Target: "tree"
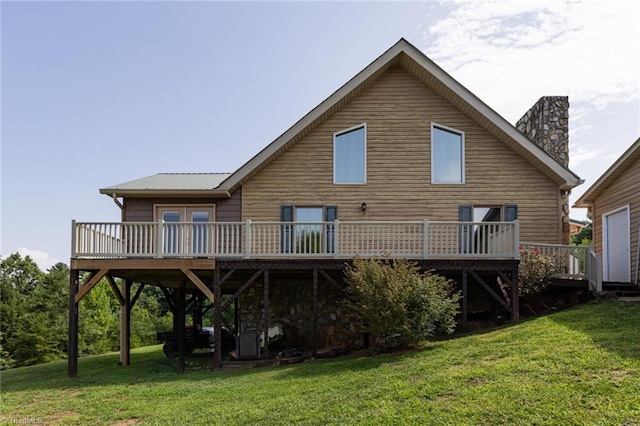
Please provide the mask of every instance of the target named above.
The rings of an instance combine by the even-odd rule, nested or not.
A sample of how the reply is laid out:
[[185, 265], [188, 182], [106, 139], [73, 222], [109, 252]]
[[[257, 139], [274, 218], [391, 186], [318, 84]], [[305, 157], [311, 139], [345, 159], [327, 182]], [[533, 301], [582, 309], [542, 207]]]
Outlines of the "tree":
[[570, 241], [571, 239], [571, 245], [591, 245], [593, 240], [592, 227], [593, 222], [589, 221], [584, 228], [583, 228], [576, 234], [571, 236]]
[[367, 325], [368, 329], [375, 337], [376, 346], [381, 350], [390, 350], [418, 343], [439, 332], [452, 333], [455, 328], [455, 316], [458, 311], [459, 294], [452, 291], [452, 282], [441, 276], [429, 273], [420, 273], [417, 265], [404, 259], [392, 260], [369, 259], [365, 260], [355, 258], [352, 267], [346, 267], [347, 290], [351, 297], [349, 304], [361, 317]]

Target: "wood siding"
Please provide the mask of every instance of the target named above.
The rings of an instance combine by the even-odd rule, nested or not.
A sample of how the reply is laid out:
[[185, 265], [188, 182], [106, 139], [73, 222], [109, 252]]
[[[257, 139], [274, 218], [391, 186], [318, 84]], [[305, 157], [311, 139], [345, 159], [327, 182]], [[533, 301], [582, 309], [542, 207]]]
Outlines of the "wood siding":
[[638, 228], [640, 225], [640, 160], [636, 160], [627, 170], [594, 201], [593, 216], [594, 244], [597, 253], [604, 254], [603, 249], [603, 240], [602, 215], [629, 205], [630, 211], [630, 240], [631, 244], [630, 249], [631, 279], [633, 283], [637, 269], [636, 260], [639, 245], [638, 236]]
[[154, 205], [207, 205], [215, 204], [215, 213], [217, 222], [238, 222], [242, 221], [242, 190], [240, 189], [234, 193], [230, 199], [223, 199], [195, 198], [191, 199], [185, 198], [128, 198], [124, 199], [124, 204], [125, 208], [123, 220], [130, 222], [150, 222], [155, 220], [154, 215]]
[[[487, 206], [518, 205], [522, 241], [557, 243], [561, 241], [559, 194], [558, 186], [466, 115], [435, 93], [404, 69], [396, 66], [369, 88], [320, 125], [243, 185], [243, 219], [280, 221], [280, 206], [287, 204], [299, 206], [338, 205], [338, 219], [350, 221], [373, 220], [458, 220], [458, 206], [464, 204]], [[430, 126], [433, 122], [465, 132], [465, 184], [431, 185]], [[361, 124], [367, 123], [367, 183], [363, 185], [333, 185], [333, 133]], [[362, 201], [367, 203], [366, 215], [361, 210]]]

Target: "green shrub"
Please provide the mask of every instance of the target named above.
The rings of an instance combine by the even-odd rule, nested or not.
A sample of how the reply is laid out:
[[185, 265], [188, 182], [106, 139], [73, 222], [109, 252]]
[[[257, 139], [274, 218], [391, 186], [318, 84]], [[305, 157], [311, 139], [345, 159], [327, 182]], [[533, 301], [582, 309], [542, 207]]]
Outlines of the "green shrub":
[[518, 272], [518, 293], [520, 297], [525, 297], [540, 293], [548, 286], [550, 279], [553, 275], [562, 271], [563, 267], [562, 257], [558, 254], [543, 254], [538, 248], [532, 247], [520, 248], [520, 262]]
[[347, 267], [345, 272], [350, 296], [349, 306], [362, 317], [367, 325], [368, 330], [375, 338], [375, 346], [380, 350], [391, 350], [419, 343], [438, 332], [452, 333], [456, 326], [455, 317], [458, 311], [459, 294], [452, 291], [452, 282], [443, 277], [429, 273], [420, 273], [419, 268], [416, 264], [403, 259], [396, 260], [374, 259], [366, 260], [355, 258], [351, 267]]

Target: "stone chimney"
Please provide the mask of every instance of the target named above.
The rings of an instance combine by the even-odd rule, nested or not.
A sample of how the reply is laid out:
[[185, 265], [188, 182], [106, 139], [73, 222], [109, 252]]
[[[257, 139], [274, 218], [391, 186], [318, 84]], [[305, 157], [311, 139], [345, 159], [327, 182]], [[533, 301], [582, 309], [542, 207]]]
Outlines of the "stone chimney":
[[[567, 96], [546, 96], [539, 99], [534, 106], [529, 109], [522, 118], [517, 121], [516, 128], [546, 152], [560, 164], [568, 169], [569, 161], [569, 135], [568, 131], [569, 111], [569, 102]], [[569, 244], [570, 223], [569, 218], [569, 197], [570, 191], [561, 191], [562, 211], [561, 215], [562, 233], [562, 244]]]

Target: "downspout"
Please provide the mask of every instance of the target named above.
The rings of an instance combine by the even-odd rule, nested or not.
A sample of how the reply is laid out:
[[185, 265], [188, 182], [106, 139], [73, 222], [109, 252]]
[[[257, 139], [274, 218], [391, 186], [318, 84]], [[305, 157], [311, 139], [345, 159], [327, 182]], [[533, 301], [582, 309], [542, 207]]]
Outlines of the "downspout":
[[112, 195], [112, 198], [115, 204], [120, 208], [121, 212], [121, 221], [124, 222], [125, 220], [125, 216], [124, 218], [125, 213], [124, 210], [124, 206], [118, 199], [116, 194], [114, 192]]

